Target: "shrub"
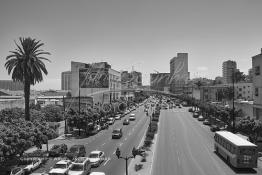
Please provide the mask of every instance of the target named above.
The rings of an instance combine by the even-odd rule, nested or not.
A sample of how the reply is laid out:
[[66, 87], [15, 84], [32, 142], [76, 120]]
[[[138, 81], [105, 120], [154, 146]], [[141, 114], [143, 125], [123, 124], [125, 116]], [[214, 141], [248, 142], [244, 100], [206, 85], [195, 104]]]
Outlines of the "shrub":
[[154, 139], [154, 133], [149, 131], [148, 129], [146, 136], [146, 138], [148, 138], [152, 140]]
[[146, 162], [146, 157], [142, 157], [141, 160], [141, 162]]
[[145, 139], [144, 142], [144, 147], [150, 147], [152, 144], [152, 140], [149, 140]]
[[135, 164], [135, 171], [140, 171], [138, 170], [142, 169], [143, 165], [144, 164]]
[[156, 117], [154, 117], [153, 116], [152, 121], [154, 121], [158, 122], [160, 120]]

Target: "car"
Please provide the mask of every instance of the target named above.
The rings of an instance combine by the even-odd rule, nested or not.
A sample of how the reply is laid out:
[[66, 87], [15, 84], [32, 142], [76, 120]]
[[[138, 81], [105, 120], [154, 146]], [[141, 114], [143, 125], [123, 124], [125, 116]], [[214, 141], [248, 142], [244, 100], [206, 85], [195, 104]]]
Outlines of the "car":
[[228, 125], [225, 125], [218, 128], [221, 130], [227, 130], [228, 129]]
[[92, 151], [89, 155], [88, 157], [91, 164], [91, 167], [98, 167], [105, 159], [105, 153], [101, 151], [95, 150], [97, 151]]
[[72, 160], [73, 158], [80, 157], [84, 157], [86, 154], [85, 146], [83, 145], [73, 145], [68, 151], [66, 154], [66, 157]]
[[61, 160], [57, 162], [54, 166], [53, 168], [52, 166], [50, 172], [49, 170], [49, 175], [63, 175], [68, 174], [69, 169], [72, 163], [71, 160]]
[[210, 121], [207, 119], [206, 118], [203, 122], [204, 125], [210, 125]]
[[76, 159], [72, 164], [69, 169], [68, 174], [69, 175], [89, 175], [91, 171], [91, 164], [88, 158], [89, 157], [80, 157]]
[[109, 125], [113, 125], [115, 121], [116, 120], [112, 117], [108, 118], [108, 123]]
[[90, 128], [89, 133], [90, 135], [94, 135], [98, 133], [101, 129], [101, 126], [99, 125], [94, 125], [94, 126]]
[[124, 125], [129, 125], [129, 120], [128, 119], [124, 119], [123, 124]]
[[214, 132], [219, 131], [221, 129], [216, 125], [212, 125], [210, 128], [211, 131]]
[[131, 115], [130, 113], [129, 119], [130, 121], [134, 121], [136, 118], [135, 119], [135, 114], [133, 112]]
[[49, 154], [50, 157], [56, 157], [62, 155], [60, 154], [65, 154], [67, 152], [67, 148], [68, 149], [66, 144], [62, 144], [58, 145], [52, 145], [54, 146], [50, 149]]
[[193, 116], [194, 118], [198, 118], [199, 117], [199, 113], [195, 112], [194, 111]]
[[114, 129], [112, 132], [112, 139], [118, 138], [118, 139], [122, 137], [122, 128], [117, 128], [119, 129]]
[[33, 159], [31, 163], [24, 168], [24, 170], [26, 174], [29, 173], [30, 173], [36, 169], [39, 168], [42, 163], [42, 159], [38, 158], [40, 159]]
[[198, 121], [204, 121], [204, 118], [201, 114], [198, 118]]
[[120, 120], [121, 119], [121, 115], [119, 114], [118, 113], [115, 117], [115, 120]]
[[25, 175], [25, 170], [23, 168], [19, 167], [16, 167], [12, 169], [10, 175]]
[[182, 108], [182, 106], [180, 105], [177, 107]]
[[91, 172], [90, 175], [107, 175], [103, 172]]
[[104, 129], [108, 129], [109, 125], [109, 124], [105, 122], [100, 124], [102, 131]]

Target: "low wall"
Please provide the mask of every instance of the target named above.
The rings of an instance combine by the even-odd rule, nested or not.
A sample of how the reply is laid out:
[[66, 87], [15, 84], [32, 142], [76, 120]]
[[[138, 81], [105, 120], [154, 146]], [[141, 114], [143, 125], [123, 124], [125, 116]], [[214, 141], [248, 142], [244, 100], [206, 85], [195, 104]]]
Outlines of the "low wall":
[[15, 99], [9, 100], [11, 99], [5, 100], [2, 99], [0, 102], [0, 110], [7, 108], [13, 108], [17, 107], [20, 108], [24, 108], [25, 104], [24, 99]]

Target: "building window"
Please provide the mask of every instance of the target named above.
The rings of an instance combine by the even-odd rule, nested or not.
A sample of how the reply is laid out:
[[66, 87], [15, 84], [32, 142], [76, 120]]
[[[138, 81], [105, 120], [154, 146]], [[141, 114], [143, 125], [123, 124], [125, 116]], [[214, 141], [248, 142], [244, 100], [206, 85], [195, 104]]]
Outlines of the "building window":
[[258, 96], [258, 88], [255, 88], [255, 96]]
[[260, 75], [260, 66], [256, 66], [255, 69], [255, 75]]

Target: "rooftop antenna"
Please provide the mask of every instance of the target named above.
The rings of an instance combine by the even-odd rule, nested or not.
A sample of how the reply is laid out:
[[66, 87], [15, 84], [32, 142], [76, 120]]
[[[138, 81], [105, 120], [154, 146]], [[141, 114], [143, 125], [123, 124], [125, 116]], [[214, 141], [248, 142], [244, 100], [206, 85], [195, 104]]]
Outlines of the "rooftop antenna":
[[132, 66], [132, 73], [134, 70], [134, 66]]

